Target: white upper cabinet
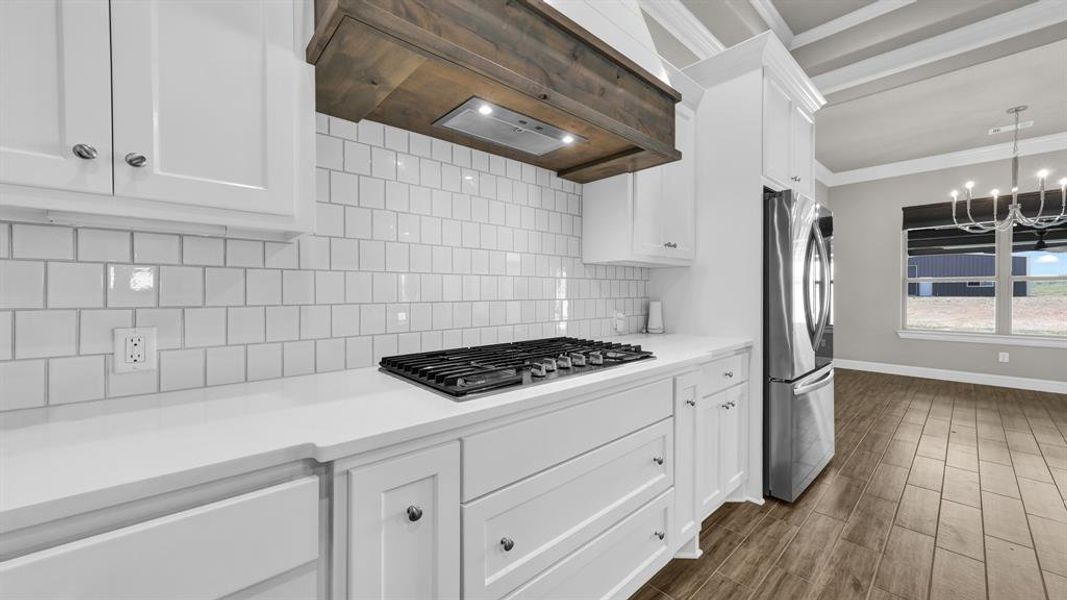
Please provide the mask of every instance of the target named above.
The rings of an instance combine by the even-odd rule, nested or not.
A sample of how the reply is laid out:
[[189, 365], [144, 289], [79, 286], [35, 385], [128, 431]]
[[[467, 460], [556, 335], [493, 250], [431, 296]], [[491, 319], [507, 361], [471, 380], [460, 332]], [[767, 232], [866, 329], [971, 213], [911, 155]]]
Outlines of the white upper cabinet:
[[295, 132], [292, 116], [297, 107], [298, 72], [291, 66], [295, 46], [292, 3], [282, 1], [214, 0], [210, 2], [176, 2], [172, 0], [112, 0], [115, 194], [119, 195], [253, 212], [288, 214], [292, 212]]
[[16, 1], [0, 4], [2, 101], [0, 206], [42, 210], [47, 220], [137, 226], [140, 220], [154, 221], [152, 227], [180, 229], [191, 223], [197, 233], [264, 232], [263, 237], [288, 237], [314, 229], [314, 115], [313, 68], [304, 61], [303, 48], [310, 31], [310, 5], [304, 0], [218, 0], [200, 3], [175, 0], [107, 0], [31, 2]]
[[111, 108], [108, 0], [5, 0], [0, 3], [0, 182], [110, 194], [112, 189], [111, 152]]
[[690, 264], [694, 255], [695, 158], [695, 119], [693, 111], [682, 103], [675, 107], [675, 143], [683, 155], [679, 161], [626, 174], [619, 175], [583, 185], [583, 262], [651, 266], [682, 266]]
[[763, 176], [777, 189], [790, 189], [809, 196], [813, 194], [814, 160], [814, 123], [810, 112], [786, 91], [786, 87], [768, 72], [764, 77], [763, 118]]

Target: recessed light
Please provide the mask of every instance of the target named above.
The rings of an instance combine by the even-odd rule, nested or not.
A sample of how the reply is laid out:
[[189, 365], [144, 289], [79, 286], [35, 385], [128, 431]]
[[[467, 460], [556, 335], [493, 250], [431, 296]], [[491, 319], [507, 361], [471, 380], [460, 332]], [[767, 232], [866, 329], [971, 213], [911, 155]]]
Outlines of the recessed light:
[[489, 105], [484, 103], [479, 106], [478, 111], [481, 115], [488, 115], [493, 112], [493, 108]]
[[572, 135], [568, 134], [562, 137], [562, 142], [566, 144], [570, 144], [574, 141], [574, 137]]

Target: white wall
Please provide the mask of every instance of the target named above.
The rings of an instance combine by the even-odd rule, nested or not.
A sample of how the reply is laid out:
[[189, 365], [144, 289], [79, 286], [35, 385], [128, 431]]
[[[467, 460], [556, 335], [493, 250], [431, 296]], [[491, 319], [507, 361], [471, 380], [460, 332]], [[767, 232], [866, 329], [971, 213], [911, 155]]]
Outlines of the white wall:
[[[534, 166], [367, 121], [357, 124], [318, 116], [318, 231], [291, 244], [113, 230], [0, 223], [0, 411], [368, 366], [384, 355], [568, 334], [591, 337], [612, 336], [611, 317], [616, 310], [626, 313], [630, 332], [644, 327], [648, 269], [582, 265], [581, 260], [581, 187]], [[112, 327], [157, 327], [160, 351], [160, 370], [118, 375], [108, 367]], [[135, 269], [144, 290], [130, 294], [128, 283]]]
[[[902, 296], [901, 275], [901, 209], [905, 206], [948, 201], [947, 192], [969, 179], [976, 181], [979, 189], [1010, 188], [1009, 160], [992, 162], [831, 188], [829, 194], [835, 221], [835, 353], [838, 358], [845, 359], [1059, 381], [1067, 381], [1067, 342], [1063, 349], [901, 339], [898, 334]], [[1029, 177], [1040, 168], [1047, 167], [1059, 175], [1067, 170], [1067, 151], [1020, 158], [1023, 189], [1029, 189], [1037, 184]], [[1010, 352], [1011, 363], [998, 363], [997, 354], [1002, 351]]]

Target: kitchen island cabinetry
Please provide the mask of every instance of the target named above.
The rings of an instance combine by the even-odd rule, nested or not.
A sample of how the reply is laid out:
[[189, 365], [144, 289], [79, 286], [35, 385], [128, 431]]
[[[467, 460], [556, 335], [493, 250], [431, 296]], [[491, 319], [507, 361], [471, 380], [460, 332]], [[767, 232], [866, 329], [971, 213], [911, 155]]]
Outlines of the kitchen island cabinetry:
[[[90, 597], [352, 599], [377, 598], [478, 599], [630, 596], [675, 556], [692, 556], [704, 515], [700, 495], [714, 484], [727, 500], [745, 477], [744, 423], [719, 412], [747, 377], [748, 341], [726, 340], [708, 349], [701, 338], [634, 336], [619, 341], [646, 344], [657, 352], [657, 359], [456, 403], [371, 369], [311, 376], [284, 386], [243, 385], [245, 391], [200, 412], [173, 393], [166, 404], [133, 414], [118, 412], [80, 422], [79, 465], [129, 451], [128, 440], [141, 432], [137, 459], [94, 475], [98, 478], [126, 478], [120, 487], [103, 488], [110, 503], [87, 505], [87, 491], [59, 499], [81, 510], [62, 515], [63, 505], [28, 502], [50, 492], [42, 487], [0, 497], [0, 589], [12, 597], [63, 597], [75, 590]], [[19, 431], [0, 456], [0, 483], [46, 483], [30, 472], [45, 462], [61, 475], [75, 448], [55, 447], [55, 430], [47, 440]], [[175, 469], [187, 460], [198, 466], [153, 477], [144, 467]], [[227, 415], [224, 428], [213, 418], [197, 424], [194, 415]], [[386, 428], [411, 421], [409, 436]], [[126, 428], [117, 441], [103, 434]], [[77, 485], [69, 476], [47, 481]], [[164, 446], [181, 441], [185, 453]], [[176, 477], [182, 485], [157, 486]]]

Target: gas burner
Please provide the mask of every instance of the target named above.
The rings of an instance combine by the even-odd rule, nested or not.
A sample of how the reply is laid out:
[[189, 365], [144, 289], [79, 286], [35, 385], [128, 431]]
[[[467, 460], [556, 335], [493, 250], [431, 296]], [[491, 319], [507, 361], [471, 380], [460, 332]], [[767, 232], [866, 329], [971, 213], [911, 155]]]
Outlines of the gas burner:
[[635, 361], [655, 358], [653, 354], [636, 345], [561, 337], [393, 356], [381, 358], [380, 365], [382, 370], [446, 394], [457, 399], [510, 387], [550, 381], [560, 377], [583, 374]]

